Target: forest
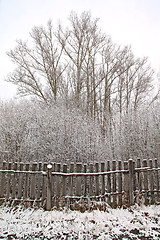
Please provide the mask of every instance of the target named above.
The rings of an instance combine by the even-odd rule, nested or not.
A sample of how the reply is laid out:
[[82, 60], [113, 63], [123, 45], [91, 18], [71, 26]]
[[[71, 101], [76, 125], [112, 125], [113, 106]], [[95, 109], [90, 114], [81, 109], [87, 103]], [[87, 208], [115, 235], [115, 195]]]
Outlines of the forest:
[[47, 26], [35, 26], [31, 31], [27, 41], [17, 40], [15, 48], [6, 53], [15, 65], [15, 70], [8, 75], [5, 80], [17, 85], [19, 100], [0, 101], [0, 155], [2, 160], [29, 162], [86, 162], [104, 162], [108, 160], [123, 160], [142, 158], [159, 158], [160, 140], [160, 92], [157, 83], [160, 79], [154, 72], [147, 57], [137, 58], [134, 54], [130, 46], [123, 46], [113, 43], [110, 35], [103, 33], [99, 25], [98, 19], [92, 17], [89, 12], [84, 12], [80, 15], [70, 12], [68, 27], [59, 23], [54, 27], [52, 21], [48, 21]]

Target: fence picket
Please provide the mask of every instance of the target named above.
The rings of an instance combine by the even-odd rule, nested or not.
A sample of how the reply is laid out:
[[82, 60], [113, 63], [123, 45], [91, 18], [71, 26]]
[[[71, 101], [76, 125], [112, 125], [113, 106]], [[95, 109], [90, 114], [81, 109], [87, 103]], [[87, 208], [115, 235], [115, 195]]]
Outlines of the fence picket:
[[47, 166], [47, 190], [46, 205], [46, 210], [49, 211], [51, 210], [52, 204], [52, 166], [53, 165], [49, 164]]
[[[90, 176], [89, 187], [89, 196], [93, 196], [94, 195], [93, 184], [93, 176]], [[89, 172], [92, 173], [93, 173], [93, 166], [92, 162], [89, 166]]]
[[[33, 173], [31, 176], [31, 186], [30, 190], [31, 192], [30, 193], [31, 199], [35, 199], [36, 194], [35, 196], [35, 191], [36, 187], [35, 184], [36, 180], [35, 182], [36, 175]], [[32, 167], [32, 171], [36, 171], [37, 169], [37, 163], [33, 163]]]
[[[46, 181], [46, 176], [44, 175], [41, 177], [43, 178], [42, 181], [42, 201], [46, 199], [47, 189], [46, 184], [47, 186]], [[47, 169], [47, 163], [44, 163], [43, 166], [43, 171], [45, 172]]]
[[[124, 203], [125, 205], [129, 205], [129, 175], [126, 173], [124, 173]], [[124, 163], [124, 170], [128, 170], [128, 163], [126, 160]]]
[[[144, 188], [144, 192], [145, 190], [144, 195], [144, 203], [147, 204], [149, 203], [148, 194], [147, 190], [148, 192], [148, 173], [146, 170], [144, 173], [143, 171], [144, 182], [143, 180]], [[142, 166], [145, 167], [147, 167], [147, 160], [143, 160], [142, 162]]]
[[[13, 186], [12, 187], [12, 199], [15, 199], [16, 197], [16, 193], [17, 179], [17, 175], [15, 172], [13, 173], [12, 182]], [[17, 170], [17, 164], [15, 161], [13, 168], [14, 172], [15, 171]]]
[[[116, 193], [116, 188], [117, 184], [116, 179], [116, 173], [113, 173], [112, 176], [112, 190], [113, 194]], [[113, 198], [112, 206], [115, 208], [117, 205], [117, 195], [115, 195], [117, 194], [113, 195], [112, 200]], [[112, 171], [116, 171], [116, 161], [113, 161], [112, 164]]]
[[[28, 199], [29, 197], [29, 173], [27, 173], [25, 174], [25, 178], [24, 182], [25, 180], [24, 188], [24, 192], [23, 197], [24, 199]], [[29, 163], [26, 163], [25, 166], [25, 171], [29, 172], [27, 171], [29, 171]]]
[[[42, 180], [41, 175], [38, 175], [37, 178], [37, 199], [39, 200], [41, 196], [41, 188]], [[42, 163], [40, 163], [42, 162], [38, 163], [38, 171], [42, 171]]]
[[[107, 177], [107, 192], [108, 194], [111, 193], [111, 174], [108, 174]], [[110, 161], [107, 161], [107, 172], [110, 172], [111, 168], [110, 170]], [[109, 199], [107, 201], [110, 206], [111, 204], [111, 196], [109, 195], [107, 199]]]
[[[150, 199], [151, 197], [150, 202], [151, 204], [155, 203], [154, 192], [154, 182], [153, 173], [151, 170], [149, 173], [149, 188], [151, 196]], [[153, 163], [151, 159], [149, 161], [149, 166], [152, 170], [153, 166]]]
[[[72, 196], [73, 196], [73, 176], [69, 176], [69, 180], [68, 184], [69, 190], [69, 195]], [[74, 163], [71, 163], [70, 166], [70, 173], [73, 173], [74, 171]]]
[[[6, 197], [7, 199], [10, 197], [11, 189], [11, 185], [12, 187], [11, 182], [11, 174], [12, 173], [8, 172], [7, 177], [6, 191]], [[11, 166], [12, 164], [10, 161], [8, 164], [8, 170], [11, 170]]]
[[[84, 185], [84, 195], [86, 198], [87, 194], [87, 176], [85, 176], [83, 177]], [[87, 166], [88, 165], [84, 164], [84, 173], [88, 172], [87, 171]]]
[[[61, 176], [56, 176], [56, 183], [57, 187], [56, 185], [57, 188], [56, 193], [57, 197], [60, 197], [61, 195], [61, 186], [62, 188], [61, 183]], [[57, 163], [57, 172], [60, 172], [61, 170], [61, 164], [59, 163]]]
[[[23, 176], [23, 174], [20, 172], [19, 175], [18, 188], [18, 199], [21, 199], [22, 195], [22, 186], [23, 182], [22, 184]], [[20, 163], [20, 171], [22, 171], [23, 171], [23, 165], [24, 167], [23, 163]]]
[[[0, 192], [1, 198], [4, 198], [5, 196], [5, 192], [6, 188], [5, 190], [6, 186], [6, 179], [5, 175], [6, 177], [5, 172], [2, 172], [1, 175], [1, 191]], [[2, 167], [3, 170], [6, 170], [7, 166], [7, 163], [5, 162], [3, 162]]]
[[136, 163], [137, 162], [133, 161], [133, 190], [135, 193], [136, 189], [137, 182], [135, 169], [136, 167]]
[[[62, 192], [62, 196], [65, 196], [67, 192], [66, 189], [66, 185], [67, 187], [66, 183], [66, 179], [67, 181], [66, 176], [63, 176], [62, 179], [62, 189], [63, 187]], [[63, 166], [63, 173], [67, 173], [67, 166], [65, 163]]]
[[160, 200], [160, 191], [159, 193], [160, 189], [159, 181], [160, 177], [159, 179], [158, 165], [158, 162], [156, 158], [155, 161], [155, 167], [156, 171], [155, 172], [155, 190], [157, 191], [157, 195], [156, 193], [157, 197], [156, 201], [159, 202]]
[[[137, 190], [136, 196], [136, 200], [139, 205], [141, 203], [142, 195], [141, 193], [142, 189], [142, 173], [138, 171], [136, 174], [136, 192]], [[137, 169], [140, 169], [141, 167], [141, 161], [138, 157], [137, 162]]]
[[[119, 194], [118, 199], [118, 206], [120, 206], [121, 208], [122, 204], [122, 173], [120, 172], [118, 175], [118, 190]], [[122, 171], [120, 170], [122, 170], [122, 162], [120, 161], [118, 161], [118, 170]]]
[[[81, 196], [81, 177], [80, 176], [76, 176], [76, 196]], [[79, 173], [81, 172], [82, 168], [82, 164], [81, 163], [77, 163], [76, 166], [76, 172]]]
[[[105, 193], [105, 177], [106, 176], [102, 175], [102, 184], [101, 182], [102, 186], [102, 190], [101, 194], [104, 195]], [[101, 163], [101, 172], [104, 172], [105, 170], [105, 163]]]
[[132, 159], [130, 159], [129, 162], [129, 204], [132, 205], [133, 205], [134, 201], [134, 194], [133, 196], [134, 192], [133, 194], [134, 188], [134, 167]]
[[[96, 188], [95, 193], [97, 197], [99, 194], [99, 176], [94, 177], [96, 178], [96, 182], [95, 186]], [[97, 162], [95, 165], [95, 172], [99, 172], [99, 165]]]

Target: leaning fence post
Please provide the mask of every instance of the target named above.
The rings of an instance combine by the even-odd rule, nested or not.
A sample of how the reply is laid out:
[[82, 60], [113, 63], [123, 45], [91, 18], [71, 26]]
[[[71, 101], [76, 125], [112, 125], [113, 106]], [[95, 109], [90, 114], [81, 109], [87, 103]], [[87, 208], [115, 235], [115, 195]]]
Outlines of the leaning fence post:
[[134, 167], [132, 159], [129, 159], [129, 204], [132, 205], [134, 204]]
[[47, 166], [47, 190], [46, 205], [46, 210], [49, 211], [51, 210], [52, 204], [52, 193], [51, 188], [52, 190], [51, 186], [52, 174], [52, 166], [53, 165], [49, 164]]

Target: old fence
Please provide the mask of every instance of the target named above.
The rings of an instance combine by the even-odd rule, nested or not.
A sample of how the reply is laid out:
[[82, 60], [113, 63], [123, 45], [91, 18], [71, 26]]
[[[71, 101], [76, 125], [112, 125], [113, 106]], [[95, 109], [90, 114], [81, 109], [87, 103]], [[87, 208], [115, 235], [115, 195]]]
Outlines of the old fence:
[[9, 202], [10, 204], [14, 204], [20, 202], [28, 206], [34, 205], [40, 207], [45, 207], [46, 210], [50, 210], [53, 206], [58, 208], [68, 206], [72, 209], [81, 210], [99, 208], [104, 208], [106, 203], [113, 207], [122, 206], [129, 206], [135, 203], [153, 204], [160, 202], [160, 174], [157, 160], [141, 160], [139, 159], [135, 161], [131, 160], [125, 162], [117, 161], [107, 161], [106, 163], [84, 164], [78, 163], [64, 164], [54, 163], [50, 164], [44, 163], [35, 163], [31, 164], [3, 162], [0, 171], [0, 202]]

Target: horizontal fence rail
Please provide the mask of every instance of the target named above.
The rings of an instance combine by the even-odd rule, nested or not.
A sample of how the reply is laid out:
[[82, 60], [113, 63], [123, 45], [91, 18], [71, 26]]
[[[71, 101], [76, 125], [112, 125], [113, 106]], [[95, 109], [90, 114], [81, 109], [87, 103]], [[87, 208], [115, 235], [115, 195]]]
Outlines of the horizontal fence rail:
[[157, 159], [153, 160], [137, 160], [135, 161], [131, 160], [125, 162], [117, 161], [102, 163], [89, 164], [75, 163], [66, 164], [54, 163], [49, 164], [45, 163], [35, 163], [31, 164], [27, 163], [19, 163], [3, 162], [0, 171], [0, 201], [2, 202], [6, 201], [14, 204], [20, 202], [28, 206], [35, 205], [41, 207], [45, 207], [46, 210], [50, 210], [54, 207], [59, 208], [66, 206], [74, 209], [83, 211], [87, 209], [103, 208], [104, 209], [108, 204], [113, 207], [122, 206], [129, 206], [138, 203], [150, 204], [159, 203], [160, 199], [160, 170]]

